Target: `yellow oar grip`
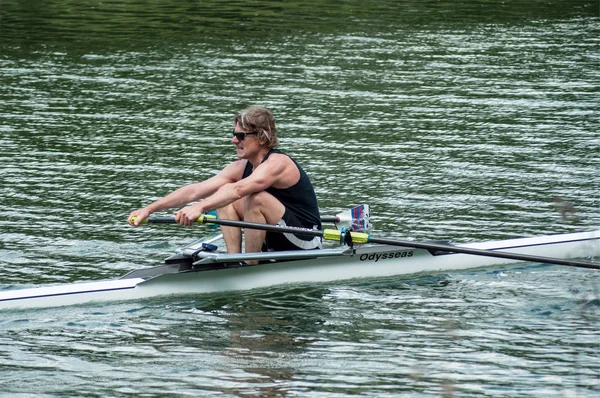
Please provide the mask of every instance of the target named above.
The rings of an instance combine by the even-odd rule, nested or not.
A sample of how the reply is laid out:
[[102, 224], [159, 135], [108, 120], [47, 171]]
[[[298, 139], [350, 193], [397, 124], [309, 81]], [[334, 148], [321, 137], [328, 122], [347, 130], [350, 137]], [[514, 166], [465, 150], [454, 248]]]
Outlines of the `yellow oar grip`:
[[[134, 216], [129, 219], [129, 221], [133, 224], [135, 224], [136, 219], [137, 221], [137, 216]], [[143, 220], [142, 220], [141, 224], [148, 224], [148, 220], [147, 218]]]
[[[329, 229], [324, 229], [323, 232], [323, 239], [333, 241], [337, 241], [341, 243], [342, 237], [343, 232], [339, 230]], [[370, 239], [370, 235], [366, 233], [352, 232], [345, 232], [349, 233], [352, 239], [352, 243], [362, 244], [364, 243], [368, 243]]]
[[366, 233], [352, 232], [351, 234], [352, 242], [360, 244], [367, 243], [370, 241], [370, 235]]
[[326, 229], [324, 230], [323, 231], [323, 239], [331, 241], [337, 241], [339, 242], [341, 238], [341, 231], [332, 229]]
[[210, 220], [216, 219], [218, 217], [214, 214], [209, 214], [201, 214], [197, 221], [203, 224], [213, 225], [215, 224], [210, 223]]

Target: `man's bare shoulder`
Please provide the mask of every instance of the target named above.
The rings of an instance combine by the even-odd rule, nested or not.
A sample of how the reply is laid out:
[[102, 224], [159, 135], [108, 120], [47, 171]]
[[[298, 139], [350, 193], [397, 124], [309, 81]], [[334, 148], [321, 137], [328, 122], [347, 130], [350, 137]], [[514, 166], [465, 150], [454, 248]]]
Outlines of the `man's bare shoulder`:
[[285, 154], [275, 153], [270, 155], [268, 159], [263, 162], [257, 170], [262, 175], [268, 175], [272, 179], [270, 184], [276, 188], [286, 188], [296, 183], [300, 176], [299, 170], [292, 159]]
[[229, 179], [232, 181], [238, 181], [242, 179], [243, 173], [248, 161], [245, 159], [241, 159], [232, 162], [228, 165], [218, 174]]
[[286, 154], [282, 153], [273, 153], [261, 164], [272, 164], [270, 165], [276, 164], [293, 165], [294, 163], [290, 156]]

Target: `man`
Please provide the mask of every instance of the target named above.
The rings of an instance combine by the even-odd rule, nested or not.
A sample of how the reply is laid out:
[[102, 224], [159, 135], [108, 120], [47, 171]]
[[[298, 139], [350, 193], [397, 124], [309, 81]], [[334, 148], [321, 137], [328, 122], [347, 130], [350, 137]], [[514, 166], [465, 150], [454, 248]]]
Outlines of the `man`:
[[[145, 207], [132, 212], [127, 221], [132, 225], [137, 226], [153, 212], [182, 206], [200, 200], [199, 202], [187, 206], [174, 213], [177, 222], [184, 225], [192, 225], [201, 214], [213, 210], [217, 210], [219, 218], [317, 229], [321, 228], [317, 199], [312, 184], [304, 171], [292, 158], [275, 148], [279, 143], [276, 133], [274, 117], [270, 111], [264, 107], [252, 106], [235, 116], [232, 142], [236, 148], [237, 160], [227, 166], [215, 176], [202, 182], [188, 185], [181, 188]], [[276, 233], [246, 228], [245, 233], [245, 252], [309, 249], [321, 248], [321, 238], [312, 236]], [[242, 231], [238, 228], [221, 226], [228, 253], [241, 253]], [[130, 222], [135, 215], [135, 223]]]

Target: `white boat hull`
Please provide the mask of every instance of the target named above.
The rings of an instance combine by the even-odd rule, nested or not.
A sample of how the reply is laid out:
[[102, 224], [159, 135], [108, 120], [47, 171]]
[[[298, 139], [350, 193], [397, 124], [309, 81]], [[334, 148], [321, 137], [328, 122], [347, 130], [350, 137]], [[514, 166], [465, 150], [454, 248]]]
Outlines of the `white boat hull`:
[[[52, 307], [97, 302], [136, 300], [160, 296], [194, 294], [246, 290], [286, 284], [323, 283], [361, 278], [373, 278], [427, 272], [449, 271], [514, 263], [518, 260], [449, 253], [433, 254], [427, 250], [405, 247], [372, 245], [343, 250], [323, 252], [323, 257], [284, 261], [253, 266], [229, 267], [210, 270], [194, 270], [177, 272], [177, 266], [160, 266], [153, 269], [134, 271], [121, 279], [24, 289], [0, 291], [0, 309]], [[600, 256], [600, 230], [588, 232], [468, 244], [457, 247], [499, 251], [559, 258], [586, 258]], [[210, 254], [204, 261], [211, 265], [211, 255], [214, 261], [232, 256], [228, 255]]]

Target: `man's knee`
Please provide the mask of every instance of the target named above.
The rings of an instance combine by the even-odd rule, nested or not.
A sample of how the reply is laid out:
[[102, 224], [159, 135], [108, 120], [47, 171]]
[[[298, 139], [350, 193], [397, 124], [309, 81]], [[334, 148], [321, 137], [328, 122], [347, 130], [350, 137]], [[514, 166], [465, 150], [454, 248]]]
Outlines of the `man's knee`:
[[282, 217], [285, 211], [285, 206], [271, 194], [265, 191], [261, 191], [247, 196], [244, 202], [244, 219], [259, 218], [264, 218], [269, 224], [276, 224]]
[[272, 196], [264, 191], [260, 191], [262, 192], [257, 192], [249, 195], [244, 198], [244, 208], [252, 210], [253, 209], [258, 209], [266, 207], [269, 201]]
[[241, 199], [237, 201], [232, 203], [228, 205], [221, 208], [217, 209], [217, 213], [219, 218], [228, 219], [243, 219], [243, 204]]

